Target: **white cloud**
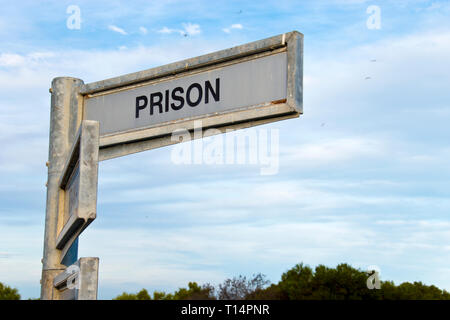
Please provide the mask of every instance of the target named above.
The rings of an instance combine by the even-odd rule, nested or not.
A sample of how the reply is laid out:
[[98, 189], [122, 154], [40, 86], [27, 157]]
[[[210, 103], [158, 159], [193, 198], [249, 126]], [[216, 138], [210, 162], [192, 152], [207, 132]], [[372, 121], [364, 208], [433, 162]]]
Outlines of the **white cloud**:
[[[400, 185], [385, 181], [337, 180], [339, 181], [294, 179], [272, 181], [263, 179], [258, 186], [253, 181], [229, 180], [214, 183], [199, 181], [195, 184], [183, 183], [173, 183], [163, 187], [145, 188], [140, 179], [136, 179], [134, 183], [143, 186], [137, 189], [130, 186], [115, 188], [108, 187], [103, 182], [100, 187], [99, 207], [113, 207], [119, 204], [134, 205], [138, 208], [137, 212], [152, 212], [156, 214], [164, 212], [165, 216], [157, 219], [163, 220], [167, 223], [187, 223], [197, 220], [199, 225], [207, 225], [213, 222], [234, 223], [245, 221], [258, 221], [275, 219], [279, 222], [286, 221], [294, 221], [300, 217], [304, 219], [339, 211], [364, 209], [369, 211], [371, 206], [377, 206], [386, 208], [390, 206], [403, 207], [413, 206], [418, 210], [426, 208], [435, 212], [440, 212], [450, 205], [450, 201], [439, 197], [433, 197], [405, 196], [397, 193], [406, 188], [408, 184]], [[156, 203], [149, 202], [149, 195], [153, 199], [159, 199]], [[211, 215], [211, 208], [214, 208], [215, 215]], [[341, 213], [341, 218], [348, 216]], [[389, 192], [394, 190], [396, 194]]]
[[139, 29], [142, 34], [145, 35], [148, 33], [148, 30], [144, 27], [141, 26]]
[[196, 35], [201, 33], [201, 30], [199, 25], [197, 24], [188, 23], [186, 24], [183, 23], [184, 31], [189, 35]]
[[0, 273], [2, 280], [10, 283], [19, 282], [24, 282], [39, 283], [41, 269], [42, 265], [40, 261], [42, 253], [43, 235], [43, 228], [37, 228], [33, 225], [15, 225], [0, 226], [0, 237], [1, 249], [6, 248], [15, 254], [6, 253], [2, 258], [0, 254], [1, 261], [0, 264]]
[[173, 32], [179, 32], [179, 30], [174, 29], [170, 29], [165, 26], [161, 29], [157, 31], [160, 33], [167, 34], [169, 34]]
[[340, 162], [365, 158], [384, 157], [387, 150], [386, 142], [374, 139], [359, 137], [345, 137], [347, 138], [328, 139], [321, 141], [315, 141], [314, 143], [300, 144], [296, 146], [284, 146], [281, 150], [284, 163], [302, 163], [302, 166], [320, 166], [332, 164], [336, 165]]
[[55, 57], [58, 53], [47, 51], [48, 52], [42, 51], [36, 51], [38, 52], [33, 52], [26, 54], [6, 53], [0, 54], [0, 67], [9, 68], [13, 67], [17, 67], [26, 68], [32, 65], [34, 66], [38, 64], [46, 64], [50, 59]]
[[442, 4], [437, 2], [433, 2], [430, 6], [425, 9], [432, 11], [430, 10], [433, 10], [440, 9], [442, 6]]
[[243, 29], [243, 28], [242, 24], [232, 24], [232, 25], [226, 28], [221, 29], [226, 33], [232, 33], [230, 32], [234, 29]]
[[127, 32], [123, 29], [114, 25], [110, 25], [109, 24], [108, 29], [121, 34], [123, 35], [127, 35]]
[[171, 29], [165, 26], [157, 32], [164, 34], [178, 33], [185, 36], [189, 35], [190, 36], [197, 35], [201, 33], [201, 29], [199, 25], [198, 24], [186, 23], [182, 23], [183, 29]]
[[[410, 96], [421, 91], [411, 92], [411, 88], [415, 88], [420, 81], [413, 81], [412, 77], [420, 77], [430, 79], [427, 88], [438, 83], [449, 81], [450, 77], [439, 65], [448, 65], [447, 58], [450, 53], [450, 32], [432, 32], [416, 34], [397, 38], [385, 38], [376, 43], [347, 49], [336, 55], [321, 50], [310, 54], [323, 57], [318, 59], [309, 58], [308, 70], [305, 75], [305, 81], [310, 89], [304, 93], [315, 100], [309, 102], [315, 105], [321, 100], [323, 105], [333, 103], [337, 107], [327, 109], [335, 115], [342, 114], [350, 101], [357, 101], [359, 108], [370, 104], [370, 99], [381, 98], [385, 96], [396, 97], [406, 94]], [[309, 112], [323, 112], [323, 109], [309, 108]], [[326, 95], [320, 90], [315, 89], [321, 87], [326, 88]], [[370, 76], [372, 80], [364, 81], [365, 76]], [[377, 62], [370, 62], [373, 58]], [[414, 71], [410, 68], [414, 65]], [[417, 61], [422, 61], [418, 65]]]
[[13, 67], [23, 65], [25, 59], [23, 56], [16, 54], [10, 54], [4, 53], [0, 55], [0, 66], [7, 67]]

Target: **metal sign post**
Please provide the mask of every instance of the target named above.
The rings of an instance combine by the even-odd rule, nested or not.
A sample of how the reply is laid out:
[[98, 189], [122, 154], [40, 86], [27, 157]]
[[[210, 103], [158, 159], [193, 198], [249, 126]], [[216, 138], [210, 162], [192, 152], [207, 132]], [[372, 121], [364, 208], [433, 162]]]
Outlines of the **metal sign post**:
[[[48, 181], [41, 299], [96, 299], [97, 289], [98, 258], [81, 258], [76, 264], [78, 235], [96, 218], [98, 161], [110, 159], [181, 142], [173, 140], [171, 135], [179, 130], [190, 133], [193, 139], [203, 137], [207, 129], [216, 128], [213, 134], [245, 128], [296, 117], [303, 113], [303, 34], [294, 31], [266, 39], [147, 70], [88, 84], [73, 78], [54, 78], [52, 88]], [[83, 259], [89, 259], [91, 266], [85, 285], [80, 277], [81, 287], [89, 286], [89, 294], [76, 294], [65, 289], [72, 278], [70, 271], [78, 266], [83, 274]], [[198, 125], [200, 120], [202, 133], [198, 135]]]
[[63, 265], [60, 261], [64, 258], [56, 247], [58, 216], [58, 210], [60, 186], [60, 179], [63, 172], [65, 163], [75, 138], [76, 133], [82, 118], [81, 112], [82, 96], [79, 94], [80, 88], [83, 84], [83, 80], [66, 77], [61, 77], [53, 79], [51, 90], [51, 110], [49, 144], [49, 159], [47, 164], [48, 168], [47, 193], [44, 244], [43, 258], [42, 261], [43, 265], [41, 283], [41, 299], [46, 300], [58, 299], [58, 291], [53, 289], [53, 278], [67, 267], [66, 266], [75, 262], [77, 258], [77, 244], [75, 243], [69, 251], [67, 255], [71, 259], [67, 259]]

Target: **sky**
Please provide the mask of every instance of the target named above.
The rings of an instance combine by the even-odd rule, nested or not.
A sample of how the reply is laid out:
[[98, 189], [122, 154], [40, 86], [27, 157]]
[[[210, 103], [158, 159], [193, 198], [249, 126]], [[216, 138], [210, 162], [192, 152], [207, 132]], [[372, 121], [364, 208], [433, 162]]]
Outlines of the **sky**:
[[[450, 291], [450, 169], [448, 164], [450, 156], [450, 2], [444, 1], [406, 0], [391, 1], [337, 0], [298, 1], [46, 1], [1, 1], [0, 22], [0, 216], [0, 282], [18, 288], [23, 298], [39, 297], [45, 211], [50, 105], [49, 87], [53, 78], [60, 76], [78, 77], [87, 83], [170, 63], [295, 30], [304, 34], [304, 113], [301, 117], [254, 128], [260, 132], [277, 132], [279, 136], [279, 165], [276, 174], [262, 175], [259, 164], [175, 164], [172, 156], [178, 145], [157, 149], [102, 162], [99, 167], [97, 218], [79, 237], [79, 257], [100, 257], [99, 299], [110, 299], [124, 291], [135, 292], [141, 289], [171, 291], [187, 286], [188, 281], [217, 284], [229, 277], [262, 273], [275, 284], [284, 272], [301, 262], [313, 267], [322, 264], [332, 267], [344, 262], [366, 271], [369, 266], [378, 266], [382, 280], [391, 280], [397, 283], [418, 281]], [[72, 16], [78, 12], [81, 19], [78, 26]]]

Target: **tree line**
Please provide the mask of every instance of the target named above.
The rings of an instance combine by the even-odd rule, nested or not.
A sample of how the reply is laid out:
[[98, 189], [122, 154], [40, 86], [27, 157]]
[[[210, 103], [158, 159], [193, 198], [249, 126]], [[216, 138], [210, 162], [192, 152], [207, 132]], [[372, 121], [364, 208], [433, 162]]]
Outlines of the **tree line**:
[[[163, 291], [154, 291], [151, 295], [145, 288], [136, 293], [122, 293], [113, 299], [118, 300], [450, 300], [450, 293], [433, 285], [426, 285], [421, 282], [406, 282], [396, 285], [391, 281], [380, 281], [380, 289], [369, 289], [367, 283], [369, 275], [367, 272], [354, 268], [347, 264], [340, 264], [334, 268], [318, 265], [313, 269], [301, 262], [282, 274], [280, 281], [271, 284], [262, 273], [256, 274], [249, 278], [241, 275], [236, 277], [224, 280], [221, 284], [214, 286], [208, 283], [201, 285], [195, 282], [189, 282], [187, 288], [180, 288], [171, 294]], [[19, 300], [21, 297], [17, 289], [8, 286], [0, 282], [0, 300]]]
[[187, 288], [181, 288], [173, 293], [154, 291], [151, 296], [145, 288], [136, 293], [123, 293], [114, 299], [118, 300], [246, 300], [450, 300], [450, 293], [433, 285], [428, 286], [420, 282], [406, 282], [396, 285], [391, 281], [380, 281], [380, 289], [369, 289], [367, 283], [369, 275], [367, 272], [354, 268], [347, 264], [340, 264], [335, 268], [330, 268], [319, 264], [314, 270], [308, 266], [301, 263], [282, 274], [280, 282], [271, 285], [263, 274], [257, 274], [249, 278], [241, 275], [227, 280], [215, 287], [208, 283], [201, 286], [195, 282], [189, 282]]

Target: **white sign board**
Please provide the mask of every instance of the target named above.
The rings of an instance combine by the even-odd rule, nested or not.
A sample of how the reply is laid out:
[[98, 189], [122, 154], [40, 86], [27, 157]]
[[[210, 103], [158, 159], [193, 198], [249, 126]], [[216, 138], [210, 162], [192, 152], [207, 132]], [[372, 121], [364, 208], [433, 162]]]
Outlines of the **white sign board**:
[[133, 88], [97, 95], [85, 101], [86, 119], [100, 121], [100, 135], [111, 134], [133, 130], [172, 121], [231, 111], [268, 102], [286, 99], [287, 79], [287, 52], [282, 52], [251, 60], [238, 63], [219, 68], [169, 80], [143, 85]]
[[[105, 150], [101, 150], [100, 160], [171, 144], [166, 138], [177, 129], [193, 130], [195, 120], [202, 120], [204, 128], [237, 129], [299, 116], [302, 112], [303, 46], [303, 35], [295, 31], [278, 36], [160, 67], [84, 85], [81, 91], [83, 98], [83, 119], [99, 121], [100, 125], [100, 149], [113, 148], [117, 149], [105, 157]], [[153, 139], [159, 140], [151, 145], [147, 142]]]

